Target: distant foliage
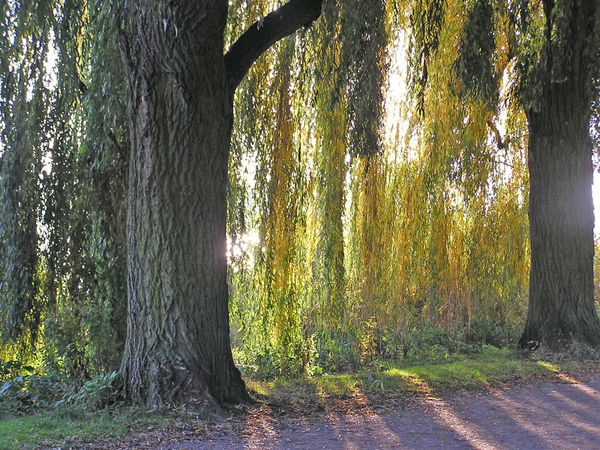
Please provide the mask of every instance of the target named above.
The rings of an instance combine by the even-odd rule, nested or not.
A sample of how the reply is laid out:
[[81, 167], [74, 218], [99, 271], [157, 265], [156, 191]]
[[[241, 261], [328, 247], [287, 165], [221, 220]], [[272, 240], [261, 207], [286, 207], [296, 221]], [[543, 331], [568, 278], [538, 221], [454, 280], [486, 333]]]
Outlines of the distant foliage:
[[[509, 12], [496, 1], [423, 1], [417, 2], [347, 2], [342, 5], [324, 4], [323, 16], [311, 28], [262, 59], [241, 86], [237, 97], [231, 165], [230, 235], [232, 243], [257, 229], [258, 243], [238, 248], [238, 255], [230, 258], [231, 301], [235, 357], [245, 370], [264, 377], [347, 369], [370, 363], [380, 357], [406, 358], [445, 357], [456, 352], [469, 352], [482, 345], [504, 346], [515, 341], [523, 324], [529, 269], [527, 209], [526, 124], [521, 104], [515, 99], [514, 32]], [[392, 58], [409, 63], [408, 85], [389, 85]], [[247, 10], [233, 2], [239, 13], [231, 23], [232, 28], [260, 13], [256, 1]], [[487, 72], [484, 78], [474, 77], [479, 70]]]
[[126, 136], [124, 77], [119, 59], [113, 13], [110, 6], [83, 2], [24, 2], [8, 2], [2, 9], [0, 24], [3, 45], [0, 54], [0, 279], [0, 338], [5, 347], [0, 354], [19, 348], [18, 356], [27, 361], [46, 348], [47, 363], [80, 378], [118, 367], [125, 334], [126, 289], [125, 234], [128, 145]]

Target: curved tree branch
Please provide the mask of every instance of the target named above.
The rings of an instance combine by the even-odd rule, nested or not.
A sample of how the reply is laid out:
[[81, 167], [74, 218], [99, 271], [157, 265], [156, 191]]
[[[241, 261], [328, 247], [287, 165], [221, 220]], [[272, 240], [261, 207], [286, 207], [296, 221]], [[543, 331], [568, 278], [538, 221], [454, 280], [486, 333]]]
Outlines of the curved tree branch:
[[232, 94], [243, 79], [254, 62], [277, 41], [293, 33], [303, 26], [308, 26], [321, 15], [322, 0], [290, 0], [290, 1], [251, 26], [231, 47], [225, 56], [225, 64], [229, 83]]

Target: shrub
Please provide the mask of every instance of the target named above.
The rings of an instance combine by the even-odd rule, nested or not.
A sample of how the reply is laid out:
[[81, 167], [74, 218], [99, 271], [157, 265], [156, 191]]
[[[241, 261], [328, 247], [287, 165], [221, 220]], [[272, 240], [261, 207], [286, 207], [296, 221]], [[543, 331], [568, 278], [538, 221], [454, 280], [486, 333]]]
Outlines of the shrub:
[[93, 410], [99, 410], [117, 402], [118, 390], [113, 386], [117, 375], [116, 371], [108, 374], [102, 374], [86, 382], [77, 392], [63, 396], [62, 400], [57, 403], [57, 407], [67, 406], [84, 407]]

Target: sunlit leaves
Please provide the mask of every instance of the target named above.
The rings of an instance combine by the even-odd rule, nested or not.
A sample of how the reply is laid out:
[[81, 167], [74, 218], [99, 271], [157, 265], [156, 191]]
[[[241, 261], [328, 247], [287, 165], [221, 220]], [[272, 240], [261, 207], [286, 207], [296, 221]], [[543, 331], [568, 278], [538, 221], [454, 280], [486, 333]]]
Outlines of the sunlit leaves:
[[[296, 41], [296, 57], [281, 66], [285, 53], [272, 51], [259, 62], [237, 96], [231, 179], [235, 194], [230, 203], [230, 214], [247, 227], [260, 226], [262, 242], [255, 248], [257, 267], [235, 265], [232, 279], [234, 322], [244, 337], [236, 340], [242, 362], [251, 363], [254, 341], [269, 335], [271, 348], [260, 347], [261, 366], [271, 360], [274, 371], [300, 367], [280, 360], [289, 348], [298, 353], [291, 360], [309, 362], [313, 351], [317, 360], [339, 363], [332, 349], [361, 360], [371, 355], [381, 333], [393, 333], [400, 337], [423, 322], [478, 337], [497, 326], [514, 330], [522, 317], [527, 277], [526, 177], [524, 151], [526, 128], [523, 115], [510, 89], [514, 82], [509, 17], [499, 2], [426, 1], [396, 2], [325, 4], [321, 19]], [[397, 135], [384, 141], [385, 91], [403, 95], [405, 88], [385, 85], [389, 78], [388, 50], [411, 34], [408, 60], [399, 69], [412, 72], [411, 87], [417, 101], [406, 99], [397, 120], [412, 124], [398, 127]], [[284, 128], [279, 118], [281, 95], [287, 95], [295, 127], [292, 158], [276, 149]], [[234, 2], [232, 7], [241, 14], [230, 19], [232, 30], [256, 16], [256, 3]], [[256, 154], [256, 176], [251, 184], [242, 164]], [[291, 67], [289, 84], [284, 90], [279, 82]], [[234, 222], [229, 224], [232, 234], [245, 231]], [[470, 324], [484, 329], [471, 332]], [[264, 323], [260, 333], [254, 324]]]

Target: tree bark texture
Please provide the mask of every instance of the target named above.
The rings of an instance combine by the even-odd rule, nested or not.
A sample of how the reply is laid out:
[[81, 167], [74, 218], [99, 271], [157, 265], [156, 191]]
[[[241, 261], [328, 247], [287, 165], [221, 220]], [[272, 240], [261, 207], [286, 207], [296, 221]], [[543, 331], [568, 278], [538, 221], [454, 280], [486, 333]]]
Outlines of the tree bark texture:
[[538, 113], [529, 112], [529, 146], [528, 153], [530, 181], [529, 219], [530, 223], [531, 267], [528, 316], [525, 330], [521, 340], [521, 346], [526, 347], [530, 341], [542, 342], [552, 348], [559, 349], [569, 342], [577, 341], [592, 345], [600, 345], [600, 321], [595, 309], [593, 275], [594, 242], [593, 237], [594, 223], [592, 189], [593, 176], [592, 147], [589, 137], [589, 115], [581, 99], [572, 83], [556, 84], [545, 95], [543, 106]]
[[227, 169], [232, 119], [232, 101], [225, 71], [223, 53], [223, 35], [227, 10], [227, 0], [213, 1], [170, 1], [163, 11], [141, 1], [128, 13], [123, 42], [123, 50], [128, 68], [130, 92], [130, 130], [132, 145], [130, 173], [128, 228], [128, 335], [121, 370], [127, 396], [132, 402], [154, 407], [185, 403], [204, 410], [217, 409], [217, 403], [246, 401], [248, 397], [243, 381], [233, 362], [229, 338], [226, 248]]
[[121, 378], [129, 401], [155, 408], [183, 403], [201, 410], [219, 413], [219, 404], [250, 401], [239, 371], [235, 368], [230, 347], [226, 250], [227, 174], [233, 111], [233, 92], [253, 62], [273, 43], [316, 19], [320, 13], [321, 0], [292, 0], [243, 34], [227, 55], [223, 54], [223, 41], [228, 5], [227, 0], [176, 0], [164, 1], [136, 0], [121, 10], [121, 47], [126, 65], [130, 93], [129, 106], [131, 149], [128, 202], [128, 326], [126, 346], [121, 368]]
[[540, 60], [532, 73], [537, 73], [537, 83], [533, 83], [536, 101], [526, 109], [529, 125], [528, 159], [530, 178], [529, 218], [530, 222], [531, 264], [528, 317], [520, 343], [523, 348], [533, 341], [542, 343], [554, 349], [561, 349], [571, 342], [579, 342], [595, 346], [600, 345], [600, 320], [595, 309], [593, 276], [594, 232], [592, 147], [589, 135], [593, 79], [597, 74], [596, 26], [598, 22], [598, 3], [589, 1], [572, 1], [568, 2], [542, 2], [545, 18], [545, 41]]

